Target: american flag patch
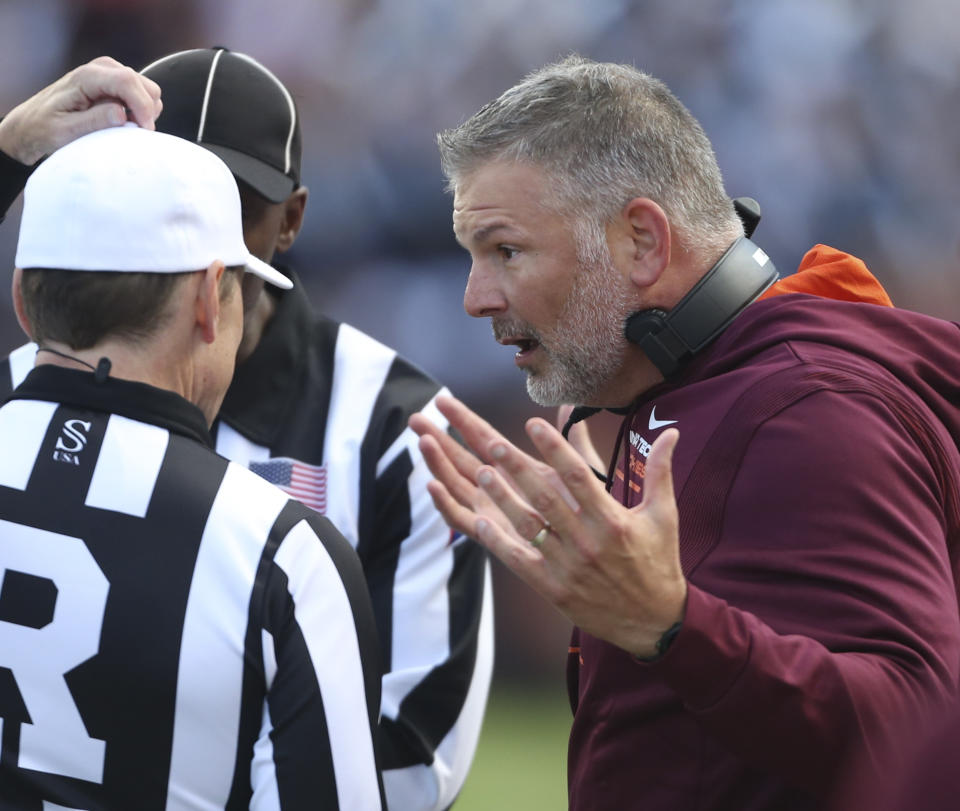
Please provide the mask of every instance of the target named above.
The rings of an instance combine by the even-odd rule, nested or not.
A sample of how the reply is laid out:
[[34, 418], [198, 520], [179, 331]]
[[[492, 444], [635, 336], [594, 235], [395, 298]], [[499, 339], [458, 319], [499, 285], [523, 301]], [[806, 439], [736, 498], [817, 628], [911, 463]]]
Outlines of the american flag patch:
[[325, 466], [313, 466], [293, 459], [277, 457], [261, 462], [249, 462], [249, 469], [271, 483], [277, 486], [294, 498], [321, 513], [326, 512], [326, 490], [327, 474]]

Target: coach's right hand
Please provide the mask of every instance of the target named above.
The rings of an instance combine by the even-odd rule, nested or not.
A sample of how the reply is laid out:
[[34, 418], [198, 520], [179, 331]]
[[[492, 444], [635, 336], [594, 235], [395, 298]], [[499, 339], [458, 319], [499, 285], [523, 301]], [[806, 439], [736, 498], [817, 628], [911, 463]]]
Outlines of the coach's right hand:
[[412, 416], [408, 424], [420, 437], [420, 448], [435, 479], [427, 485], [435, 504], [451, 528], [481, 543], [581, 629], [642, 658], [651, 658], [658, 653], [657, 643], [670, 627], [683, 619], [688, 586], [681, 570], [677, 506], [672, 483], [672, 453], [680, 434], [671, 428], [659, 435], [648, 456], [642, 503], [627, 509], [609, 495], [577, 451], [548, 423], [538, 417], [527, 421], [527, 433], [543, 460], [531, 458], [454, 397], [437, 397], [437, 406], [468, 447], [463, 447], [421, 414]]

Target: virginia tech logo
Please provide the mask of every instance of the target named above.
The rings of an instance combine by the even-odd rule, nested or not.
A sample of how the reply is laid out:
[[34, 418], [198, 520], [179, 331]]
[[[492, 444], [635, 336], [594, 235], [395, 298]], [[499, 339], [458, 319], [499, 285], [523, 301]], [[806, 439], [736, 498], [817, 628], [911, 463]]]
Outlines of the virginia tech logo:
[[85, 447], [88, 439], [87, 434], [92, 426], [92, 422], [72, 419], [65, 422], [57, 439], [53, 456], [53, 460], [75, 465], [80, 465], [79, 455]]
[[638, 433], [631, 430], [629, 434], [630, 443], [643, 458], [648, 458], [652, 445]]

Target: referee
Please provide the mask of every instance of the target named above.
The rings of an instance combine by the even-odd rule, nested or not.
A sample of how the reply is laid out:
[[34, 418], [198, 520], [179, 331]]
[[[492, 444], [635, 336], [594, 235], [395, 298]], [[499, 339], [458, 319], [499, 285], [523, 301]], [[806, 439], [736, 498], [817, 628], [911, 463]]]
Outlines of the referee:
[[[448, 424], [434, 404], [445, 388], [394, 350], [352, 326], [315, 311], [296, 272], [278, 264], [295, 286], [283, 291], [248, 277], [243, 288], [249, 305], [235, 375], [212, 430], [218, 452], [256, 472], [328, 517], [358, 552], [373, 606], [383, 667], [380, 755], [388, 804], [403, 811], [442, 811], [452, 805], [465, 781], [478, 742], [493, 666], [493, 608], [487, 556], [484, 548], [450, 531], [426, 490], [430, 475], [407, 420], [414, 413], [425, 412], [443, 429]], [[169, 54], [141, 71], [162, 89], [163, 109], [156, 122], [157, 129], [199, 143], [222, 158], [239, 183], [246, 241], [251, 252], [266, 262], [280, 261], [297, 240], [309, 196], [301, 175], [303, 135], [293, 93], [266, 67], [248, 55], [217, 47]], [[34, 346], [17, 348], [0, 367], [0, 391], [34, 355]], [[307, 265], [304, 274], [322, 274], [323, 267]]]
[[251, 472], [214, 454], [208, 429], [230, 381], [242, 330], [241, 274], [252, 274], [283, 288], [290, 280], [249, 254], [242, 240], [239, 195], [229, 169], [210, 152], [179, 139], [129, 125], [84, 136], [54, 153], [32, 174], [25, 193], [14, 277], [14, 301], [20, 323], [39, 346], [35, 367], [0, 409], [0, 808], [33, 811], [76, 809], [377, 809], [383, 806], [373, 741], [380, 701], [372, 613], [356, 555], [327, 521]]

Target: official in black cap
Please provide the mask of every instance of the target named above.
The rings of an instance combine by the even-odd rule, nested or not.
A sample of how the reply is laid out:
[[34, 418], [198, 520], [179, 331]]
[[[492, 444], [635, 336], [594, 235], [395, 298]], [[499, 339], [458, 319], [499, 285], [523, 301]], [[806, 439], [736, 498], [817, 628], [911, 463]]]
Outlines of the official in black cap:
[[[385, 788], [391, 809], [447, 809], [462, 787], [476, 747], [492, 672], [493, 638], [489, 566], [483, 549], [459, 535], [452, 537], [426, 491], [428, 472], [406, 418], [426, 408], [443, 430], [448, 425], [432, 403], [442, 387], [394, 351], [348, 325], [314, 314], [297, 275], [285, 268], [296, 287], [278, 293], [251, 279], [246, 282], [244, 335], [236, 373], [214, 428], [218, 452], [251, 468], [327, 516], [358, 549], [374, 604], [384, 666], [380, 746]], [[141, 71], [161, 86], [164, 108], [157, 129], [197, 142], [220, 156], [235, 174], [241, 190], [245, 240], [252, 253], [268, 262], [291, 247], [302, 225], [308, 190], [301, 184], [302, 139], [297, 106], [290, 91], [264, 66], [245, 54], [217, 47], [167, 55]]]

